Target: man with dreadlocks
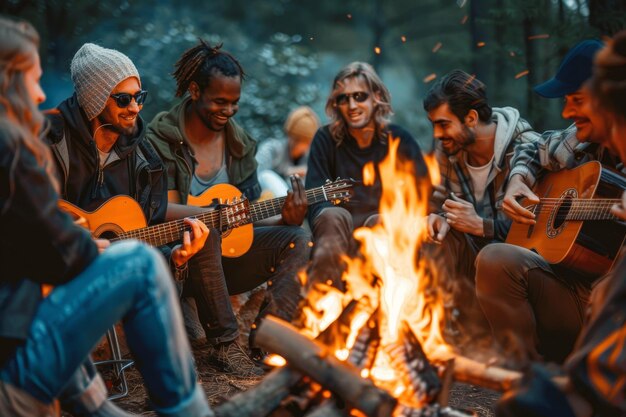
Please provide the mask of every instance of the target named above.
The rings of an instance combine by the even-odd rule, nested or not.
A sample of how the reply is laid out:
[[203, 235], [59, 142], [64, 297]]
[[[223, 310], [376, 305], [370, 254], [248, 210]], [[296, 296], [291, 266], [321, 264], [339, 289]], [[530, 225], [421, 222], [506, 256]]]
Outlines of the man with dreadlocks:
[[[257, 199], [260, 194], [255, 157], [256, 143], [232, 118], [237, 112], [244, 72], [236, 58], [221, 49], [221, 45], [213, 47], [201, 39], [198, 44], [184, 53], [178, 61], [173, 75], [177, 83], [176, 95], [184, 99], [169, 111], [158, 114], [149, 125], [147, 136], [161, 156], [167, 168], [170, 200], [187, 204], [189, 195], [198, 196], [214, 185], [223, 184], [235, 185], [250, 201]], [[267, 281], [269, 289], [258, 317], [269, 313], [290, 321], [300, 300], [300, 285], [295, 274], [309, 261], [311, 236], [300, 226], [308, 209], [302, 181], [296, 176], [291, 176], [292, 190], [286, 198], [278, 225], [255, 225], [252, 247], [239, 258], [222, 257], [221, 238], [218, 230], [212, 230], [207, 241], [212, 249], [209, 256], [204, 252], [189, 263], [189, 277], [192, 287], [198, 289], [194, 296], [200, 321], [212, 350], [211, 359], [227, 371], [245, 373], [247, 369], [257, 369], [237, 341], [239, 335], [237, 321], [228, 296], [246, 292]], [[253, 358], [262, 359], [264, 353], [253, 347]], [[254, 330], [250, 336], [250, 347], [254, 346]]]

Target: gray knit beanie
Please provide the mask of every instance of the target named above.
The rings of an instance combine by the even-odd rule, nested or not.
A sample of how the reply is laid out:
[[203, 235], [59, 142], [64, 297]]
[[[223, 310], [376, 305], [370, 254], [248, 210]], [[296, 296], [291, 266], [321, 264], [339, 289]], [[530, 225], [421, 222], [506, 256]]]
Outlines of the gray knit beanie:
[[104, 48], [92, 43], [85, 43], [77, 52], [71, 61], [71, 76], [79, 103], [90, 121], [103, 111], [109, 96], [117, 84], [130, 77], [135, 77], [140, 81], [139, 73], [132, 61], [125, 55], [117, 50]]

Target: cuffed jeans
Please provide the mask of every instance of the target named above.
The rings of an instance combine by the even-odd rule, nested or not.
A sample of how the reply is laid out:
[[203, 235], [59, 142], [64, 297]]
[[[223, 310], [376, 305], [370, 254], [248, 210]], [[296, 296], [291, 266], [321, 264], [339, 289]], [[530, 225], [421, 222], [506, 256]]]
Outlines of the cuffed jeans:
[[490, 324], [495, 338], [500, 340], [508, 335], [513, 335], [519, 340], [531, 358], [537, 358], [541, 353], [546, 359], [562, 362], [573, 347], [582, 326], [591, 287], [576, 277], [559, 277], [548, 263], [538, 254], [522, 247], [501, 243], [487, 245], [479, 252], [476, 263], [476, 291], [479, 302]]
[[310, 257], [311, 235], [302, 228], [295, 226], [254, 227], [254, 239], [251, 247], [243, 256], [236, 258], [221, 257], [221, 236], [217, 230], [212, 229], [203, 249], [189, 261], [189, 274], [183, 295], [195, 298], [199, 318], [209, 343], [214, 345], [234, 340], [239, 336], [238, 323], [231, 304], [229, 296], [249, 291], [268, 281], [268, 292], [258, 317], [269, 313], [285, 320], [291, 321], [301, 299], [301, 285], [297, 277], [298, 271], [306, 266]]
[[[184, 333], [181, 314], [171, 277], [163, 258], [157, 251], [136, 242], [126, 242], [112, 245], [84, 271], [69, 283], [57, 287], [41, 303], [31, 326], [29, 337], [0, 371], [0, 379], [28, 393], [46, 405], [65, 393], [74, 398], [81, 399], [80, 388], [76, 389], [71, 384], [86, 383], [89, 374], [84, 374], [87, 355], [110, 327], [121, 320], [124, 326], [127, 342], [142, 375], [155, 411], [161, 416], [213, 416], [202, 389], [197, 383], [189, 345]], [[84, 393], [93, 399], [99, 394]], [[95, 388], [99, 385], [96, 378], [92, 380]]]

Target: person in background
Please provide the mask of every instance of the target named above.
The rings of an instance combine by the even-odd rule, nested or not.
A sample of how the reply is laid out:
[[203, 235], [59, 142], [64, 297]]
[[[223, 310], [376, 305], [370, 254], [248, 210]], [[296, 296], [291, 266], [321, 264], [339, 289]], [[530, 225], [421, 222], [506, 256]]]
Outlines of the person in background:
[[[142, 375], [154, 408], [159, 416], [213, 416], [202, 388], [197, 382], [190, 348], [185, 334], [172, 278], [162, 257], [158, 252], [137, 242], [129, 241], [111, 245], [105, 240], [92, 240], [89, 232], [73, 224], [72, 219], [58, 208], [58, 191], [61, 185], [56, 181], [50, 151], [39, 137], [44, 118], [36, 107], [46, 99], [39, 82], [42, 73], [38, 52], [39, 36], [30, 24], [0, 17], [0, 182], [0, 333], [0, 416], [39, 417], [58, 416], [58, 402], [75, 417], [124, 417], [129, 415], [106, 399], [107, 391], [103, 381], [88, 358], [89, 353], [110, 327], [119, 321], [123, 322], [128, 344]], [[56, 286], [45, 299], [42, 295], [42, 283]], [[202, 235], [199, 225], [191, 222], [192, 232]], [[186, 231], [183, 245], [189, 245], [190, 237]]]
[[289, 189], [287, 183], [290, 176], [296, 174], [303, 178], [305, 177], [309, 149], [314, 135], [320, 125], [319, 119], [313, 110], [307, 106], [300, 106], [290, 112], [284, 124], [283, 129], [287, 139], [269, 139], [260, 143], [256, 156], [258, 167], [258, 175], [262, 190], [261, 200], [276, 197], [286, 196]]

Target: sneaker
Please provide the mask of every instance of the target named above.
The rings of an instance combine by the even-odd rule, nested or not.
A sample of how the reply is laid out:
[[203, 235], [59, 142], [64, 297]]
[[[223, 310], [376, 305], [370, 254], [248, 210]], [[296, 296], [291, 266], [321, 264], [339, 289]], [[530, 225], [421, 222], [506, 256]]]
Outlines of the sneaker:
[[245, 378], [253, 378], [265, 375], [264, 371], [255, 364], [237, 340], [231, 342], [223, 343], [213, 347], [209, 353], [209, 359], [222, 370], [234, 375]]

